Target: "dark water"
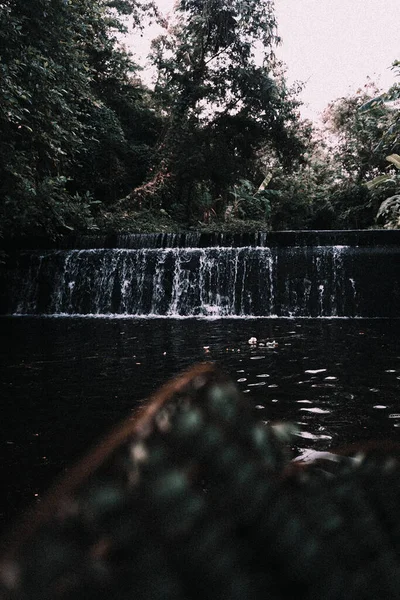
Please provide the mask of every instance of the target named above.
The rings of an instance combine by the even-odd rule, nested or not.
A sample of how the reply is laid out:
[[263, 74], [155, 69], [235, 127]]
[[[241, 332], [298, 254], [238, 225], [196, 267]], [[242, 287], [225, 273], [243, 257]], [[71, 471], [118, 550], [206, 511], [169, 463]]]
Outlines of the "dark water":
[[[37, 501], [54, 476], [61, 472], [112, 426], [123, 418], [164, 381], [189, 365], [201, 360], [215, 360], [237, 381], [260, 420], [290, 420], [298, 425], [299, 431], [293, 451], [302, 456], [310, 450], [324, 450], [360, 440], [398, 439], [400, 432], [400, 320], [326, 319], [123, 319], [2, 317], [0, 321], [2, 340], [0, 355], [1, 364], [0, 387], [1, 398], [0, 479], [2, 493], [0, 503], [0, 524], [4, 527], [15, 514], [32, 502]], [[252, 335], [267, 346], [247, 344]]]

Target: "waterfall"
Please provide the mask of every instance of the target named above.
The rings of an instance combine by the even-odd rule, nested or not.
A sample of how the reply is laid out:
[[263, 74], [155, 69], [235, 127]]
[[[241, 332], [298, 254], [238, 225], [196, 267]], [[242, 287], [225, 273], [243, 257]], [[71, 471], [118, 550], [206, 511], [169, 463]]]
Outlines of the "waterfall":
[[[399, 237], [392, 236], [388, 245], [371, 245], [365, 235], [363, 244], [329, 244], [330, 241], [351, 241], [348, 231], [340, 237], [337, 232], [276, 232], [275, 234], [263, 233], [247, 236], [205, 236], [201, 234], [158, 234], [127, 236], [113, 240], [120, 247], [86, 247], [88, 240], [75, 249], [19, 250], [13, 253], [1, 276], [0, 311], [4, 314], [169, 316], [221, 317], [232, 316], [318, 317], [399, 317], [400, 284], [399, 271]], [[309, 245], [306, 233], [309, 241], [325, 243]], [[216, 242], [226, 242], [223, 247]]]

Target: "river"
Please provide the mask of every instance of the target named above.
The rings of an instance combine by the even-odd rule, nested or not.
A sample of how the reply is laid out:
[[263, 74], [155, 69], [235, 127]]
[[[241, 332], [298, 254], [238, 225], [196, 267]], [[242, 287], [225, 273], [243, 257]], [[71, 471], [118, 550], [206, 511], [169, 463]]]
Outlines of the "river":
[[[25, 317], [0, 317], [2, 341], [0, 352], [0, 390], [2, 401], [0, 456], [0, 478], [2, 493], [0, 504], [0, 526], [5, 527], [16, 514], [41, 498], [44, 491], [55, 476], [61, 473], [115, 424], [128, 415], [165, 380], [196, 361], [215, 360], [237, 383], [260, 420], [265, 422], [278, 420], [291, 421], [297, 425], [298, 431], [293, 443], [293, 455], [306, 457], [313, 450], [326, 450], [362, 440], [398, 440], [400, 432], [400, 319], [386, 319], [162, 318]], [[248, 344], [250, 337], [257, 337], [257, 345]]]

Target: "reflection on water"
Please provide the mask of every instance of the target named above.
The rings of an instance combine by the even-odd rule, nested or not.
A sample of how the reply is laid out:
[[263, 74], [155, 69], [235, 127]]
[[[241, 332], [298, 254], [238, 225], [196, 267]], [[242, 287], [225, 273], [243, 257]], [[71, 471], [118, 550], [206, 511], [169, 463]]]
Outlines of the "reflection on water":
[[[123, 418], [164, 381], [189, 365], [202, 360], [216, 360], [232, 376], [261, 421], [291, 420], [298, 428], [293, 451], [295, 455], [307, 456], [310, 450], [322, 451], [360, 440], [398, 438], [400, 423], [400, 349], [399, 344], [400, 320], [321, 320], [227, 319], [219, 320], [24, 318], [1, 318], [0, 323], [2, 335], [0, 389], [2, 401], [2, 424], [0, 442], [0, 482], [3, 493], [0, 503], [0, 517], [3, 523], [18, 510], [40, 496], [51, 481], [113, 425]], [[258, 339], [256, 343], [247, 343], [252, 336]]]

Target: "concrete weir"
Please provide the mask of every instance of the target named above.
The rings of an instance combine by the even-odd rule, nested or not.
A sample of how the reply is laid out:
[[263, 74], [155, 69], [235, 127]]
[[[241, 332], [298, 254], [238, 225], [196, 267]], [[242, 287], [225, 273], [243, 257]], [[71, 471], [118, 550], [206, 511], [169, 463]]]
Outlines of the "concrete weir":
[[139, 234], [99, 237], [83, 237], [66, 240], [57, 248], [43, 242], [42, 249], [27, 241], [18, 247], [8, 248], [8, 259], [1, 273], [0, 309], [2, 314], [59, 315], [114, 315], [188, 317], [260, 316], [287, 317], [374, 317], [395, 318], [400, 316], [400, 231], [365, 230], [359, 231], [292, 231], [234, 235], [189, 233], [169, 234]]

